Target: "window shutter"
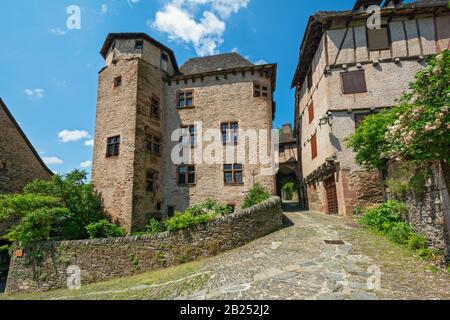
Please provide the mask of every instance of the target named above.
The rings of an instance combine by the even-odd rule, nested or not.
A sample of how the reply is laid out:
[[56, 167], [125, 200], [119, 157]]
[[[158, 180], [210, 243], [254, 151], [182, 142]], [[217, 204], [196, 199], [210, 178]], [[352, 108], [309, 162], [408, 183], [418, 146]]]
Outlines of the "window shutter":
[[313, 102], [312, 100], [308, 106], [309, 123], [311, 124], [314, 119], [314, 107]]
[[364, 93], [367, 92], [367, 89], [364, 70], [360, 70], [356, 71], [348, 72], [344, 72], [340, 75], [342, 76], [343, 89], [343, 93], [346, 94]]
[[390, 44], [388, 32], [387, 27], [383, 27], [380, 29], [369, 29], [367, 30], [368, 42], [368, 47], [370, 51], [383, 50], [391, 49], [390, 48]]
[[317, 145], [317, 139], [316, 134], [314, 134], [311, 139], [311, 149], [312, 159], [314, 159], [316, 158], [318, 154]]

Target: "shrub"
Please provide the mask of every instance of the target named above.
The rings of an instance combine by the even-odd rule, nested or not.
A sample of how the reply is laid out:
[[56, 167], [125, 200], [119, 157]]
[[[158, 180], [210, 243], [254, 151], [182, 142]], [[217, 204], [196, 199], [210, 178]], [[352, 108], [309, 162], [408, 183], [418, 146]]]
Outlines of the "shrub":
[[270, 193], [266, 191], [262, 185], [258, 183], [256, 183], [250, 190], [246, 196], [242, 208], [244, 209], [249, 208], [255, 205], [267, 200], [271, 197]]
[[63, 205], [68, 209], [70, 213], [59, 219], [57, 228], [59, 232], [60, 237], [66, 239], [80, 239], [87, 238], [88, 236], [85, 226], [98, 221], [102, 218], [101, 202], [99, 197], [95, 193], [91, 184], [87, 182], [87, 172], [76, 170], [64, 176], [56, 175], [49, 181], [36, 180], [27, 185], [24, 189], [24, 195], [34, 195], [47, 196], [59, 199]]
[[194, 216], [204, 214], [213, 213], [221, 215], [227, 215], [232, 213], [232, 209], [228, 206], [219, 202], [211, 198], [200, 204], [196, 205], [195, 205], [186, 210], [186, 212], [191, 212]]
[[391, 228], [392, 224], [402, 222], [402, 217], [406, 214], [407, 210], [406, 206], [402, 203], [395, 200], [391, 200], [386, 202], [379, 206], [373, 207], [367, 210], [366, 212], [360, 220], [361, 224], [368, 226], [368, 227], [377, 231], [385, 231]]
[[422, 248], [417, 251], [420, 257], [424, 259], [432, 259], [434, 260], [439, 258], [439, 253], [437, 250], [430, 248]]
[[419, 234], [416, 233], [412, 234], [408, 242], [408, 246], [410, 249], [417, 250], [425, 248], [428, 242], [426, 237], [420, 234]]
[[68, 214], [68, 210], [65, 208], [41, 208], [30, 212], [22, 218], [20, 223], [12, 228], [4, 238], [11, 242], [15, 242], [17, 241], [20, 246], [24, 246], [30, 243], [38, 241], [44, 241], [49, 239], [52, 231], [52, 226], [57, 218]]
[[292, 199], [297, 187], [296, 188], [296, 184], [293, 182], [289, 182], [285, 184], [284, 184], [280, 191], [283, 191], [285, 193], [288, 200], [292, 200]]
[[162, 224], [157, 220], [153, 218], [151, 220], [150, 218], [148, 225], [147, 224], [146, 234], [156, 234], [164, 231], [164, 228]]
[[164, 224], [168, 231], [176, 231], [184, 229], [190, 228], [197, 225], [206, 223], [213, 220], [217, 218], [218, 215], [216, 213], [200, 214], [195, 214], [188, 210], [184, 213], [180, 212], [176, 212], [175, 216], [165, 221]]
[[107, 238], [122, 237], [126, 235], [125, 229], [121, 228], [116, 225], [111, 223], [106, 220], [101, 220], [98, 222], [93, 223], [86, 226], [87, 233], [89, 234], [89, 235], [91, 239], [100, 238]]
[[407, 223], [403, 222], [397, 222], [391, 224], [388, 229], [384, 230], [385, 233], [388, 239], [399, 244], [407, 244], [412, 235], [414, 231], [413, 230]]

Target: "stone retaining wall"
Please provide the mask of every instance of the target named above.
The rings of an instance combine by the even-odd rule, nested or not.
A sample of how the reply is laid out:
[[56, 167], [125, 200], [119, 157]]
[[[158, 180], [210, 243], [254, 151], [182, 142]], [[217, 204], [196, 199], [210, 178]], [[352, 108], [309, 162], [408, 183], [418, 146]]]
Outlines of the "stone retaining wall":
[[68, 266], [78, 266], [81, 270], [81, 281], [83, 285], [132, 275], [181, 264], [201, 258], [215, 255], [228, 250], [234, 249], [282, 228], [282, 217], [281, 200], [275, 196], [267, 201], [250, 208], [191, 229], [171, 233], [167, 232], [152, 236], [142, 236], [106, 239], [39, 243], [32, 249], [25, 249], [22, 257], [12, 256], [7, 282], [6, 293], [10, 294], [52, 290], [52, 289], [66, 288], [68, 276], [67, 271]]

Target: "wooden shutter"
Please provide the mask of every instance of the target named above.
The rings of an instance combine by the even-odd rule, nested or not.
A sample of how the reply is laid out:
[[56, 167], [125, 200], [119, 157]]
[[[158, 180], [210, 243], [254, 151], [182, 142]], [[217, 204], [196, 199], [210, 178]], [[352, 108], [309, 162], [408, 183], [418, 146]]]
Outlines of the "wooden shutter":
[[346, 72], [341, 73], [343, 86], [343, 93], [346, 94], [364, 93], [367, 92], [367, 89], [364, 70], [360, 70], [356, 71]]
[[317, 139], [316, 134], [314, 134], [311, 139], [311, 149], [312, 159], [314, 159], [316, 158], [318, 154], [317, 145]]
[[390, 44], [388, 32], [387, 27], [383, 27], [380, 29], [368, 29], [367, 31], [368, 43], [368, 47], [370, 51], [382, 50], [386, 50], [390, 49]]
[[314, 119], [314, 107], [313, 102], [312, 100], [308, 106], [309, 123], [311, 124]]

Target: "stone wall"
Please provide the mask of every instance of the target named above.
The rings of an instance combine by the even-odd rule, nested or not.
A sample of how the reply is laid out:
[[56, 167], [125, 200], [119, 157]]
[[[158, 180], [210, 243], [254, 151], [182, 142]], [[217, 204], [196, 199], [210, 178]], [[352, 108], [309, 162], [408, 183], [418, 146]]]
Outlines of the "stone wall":
[[[435, 163], [430, 167], [434, 175], [427, 180], [423, 193], [419, 194], [412, 192], [409, 193], [401, 200], [405, 202], [408, 208], [408, 214], [407, 218], [412, 227], [418, 232], [426, 236], [429, 242], [428, 245], [443, 252], [450, 257], [450, 238], [449, 234], [450, 214], [449, 210], [450, 208], [448, 188], [445, 181], [449, 179], [449, 172], [444, 169], [448, 169], [448, 165]], [[397, 167], [397, 163], [391, 163], [388, 169], [389, 176], [393, 176], [393, 172]], [[390, 198], [395, 197], [390, 194]]]
[[80, 267], [82, 274], [82, 285], [128, 276], [189, 262], [204, 257], [212, 256], [224, 251], [233, 249], [271, 233], [282, 227], [282, 219], [281, 200], [277, 198], [272, 198], [267, 201], [253, 207], [188, 230], [171, 233], [164, 233], [153, 236], [147, 236], [94, 240], [39, 243], [34, 251], [39, 250], [42, 254], [41, 262], [37, 263], [29, 249], [24, 249], [24, 256], [20, 258], [13, 256], [11, 261], [7, 284], [6, 292], [10, 294], [52, 290], [66, 287], [67, 275], [67, 267], [74, 265]]
[[[42, 161], [37, 153], [1, 99], [0, 100], [0, 190], [0, 194], [5, 193], [14, 193], [21, 192], [25, 185], [35, 179], [42, 179], [46, 180], [50, 179], [52, 174]], [[3, 227], [0, 224], [0, 232]]]

